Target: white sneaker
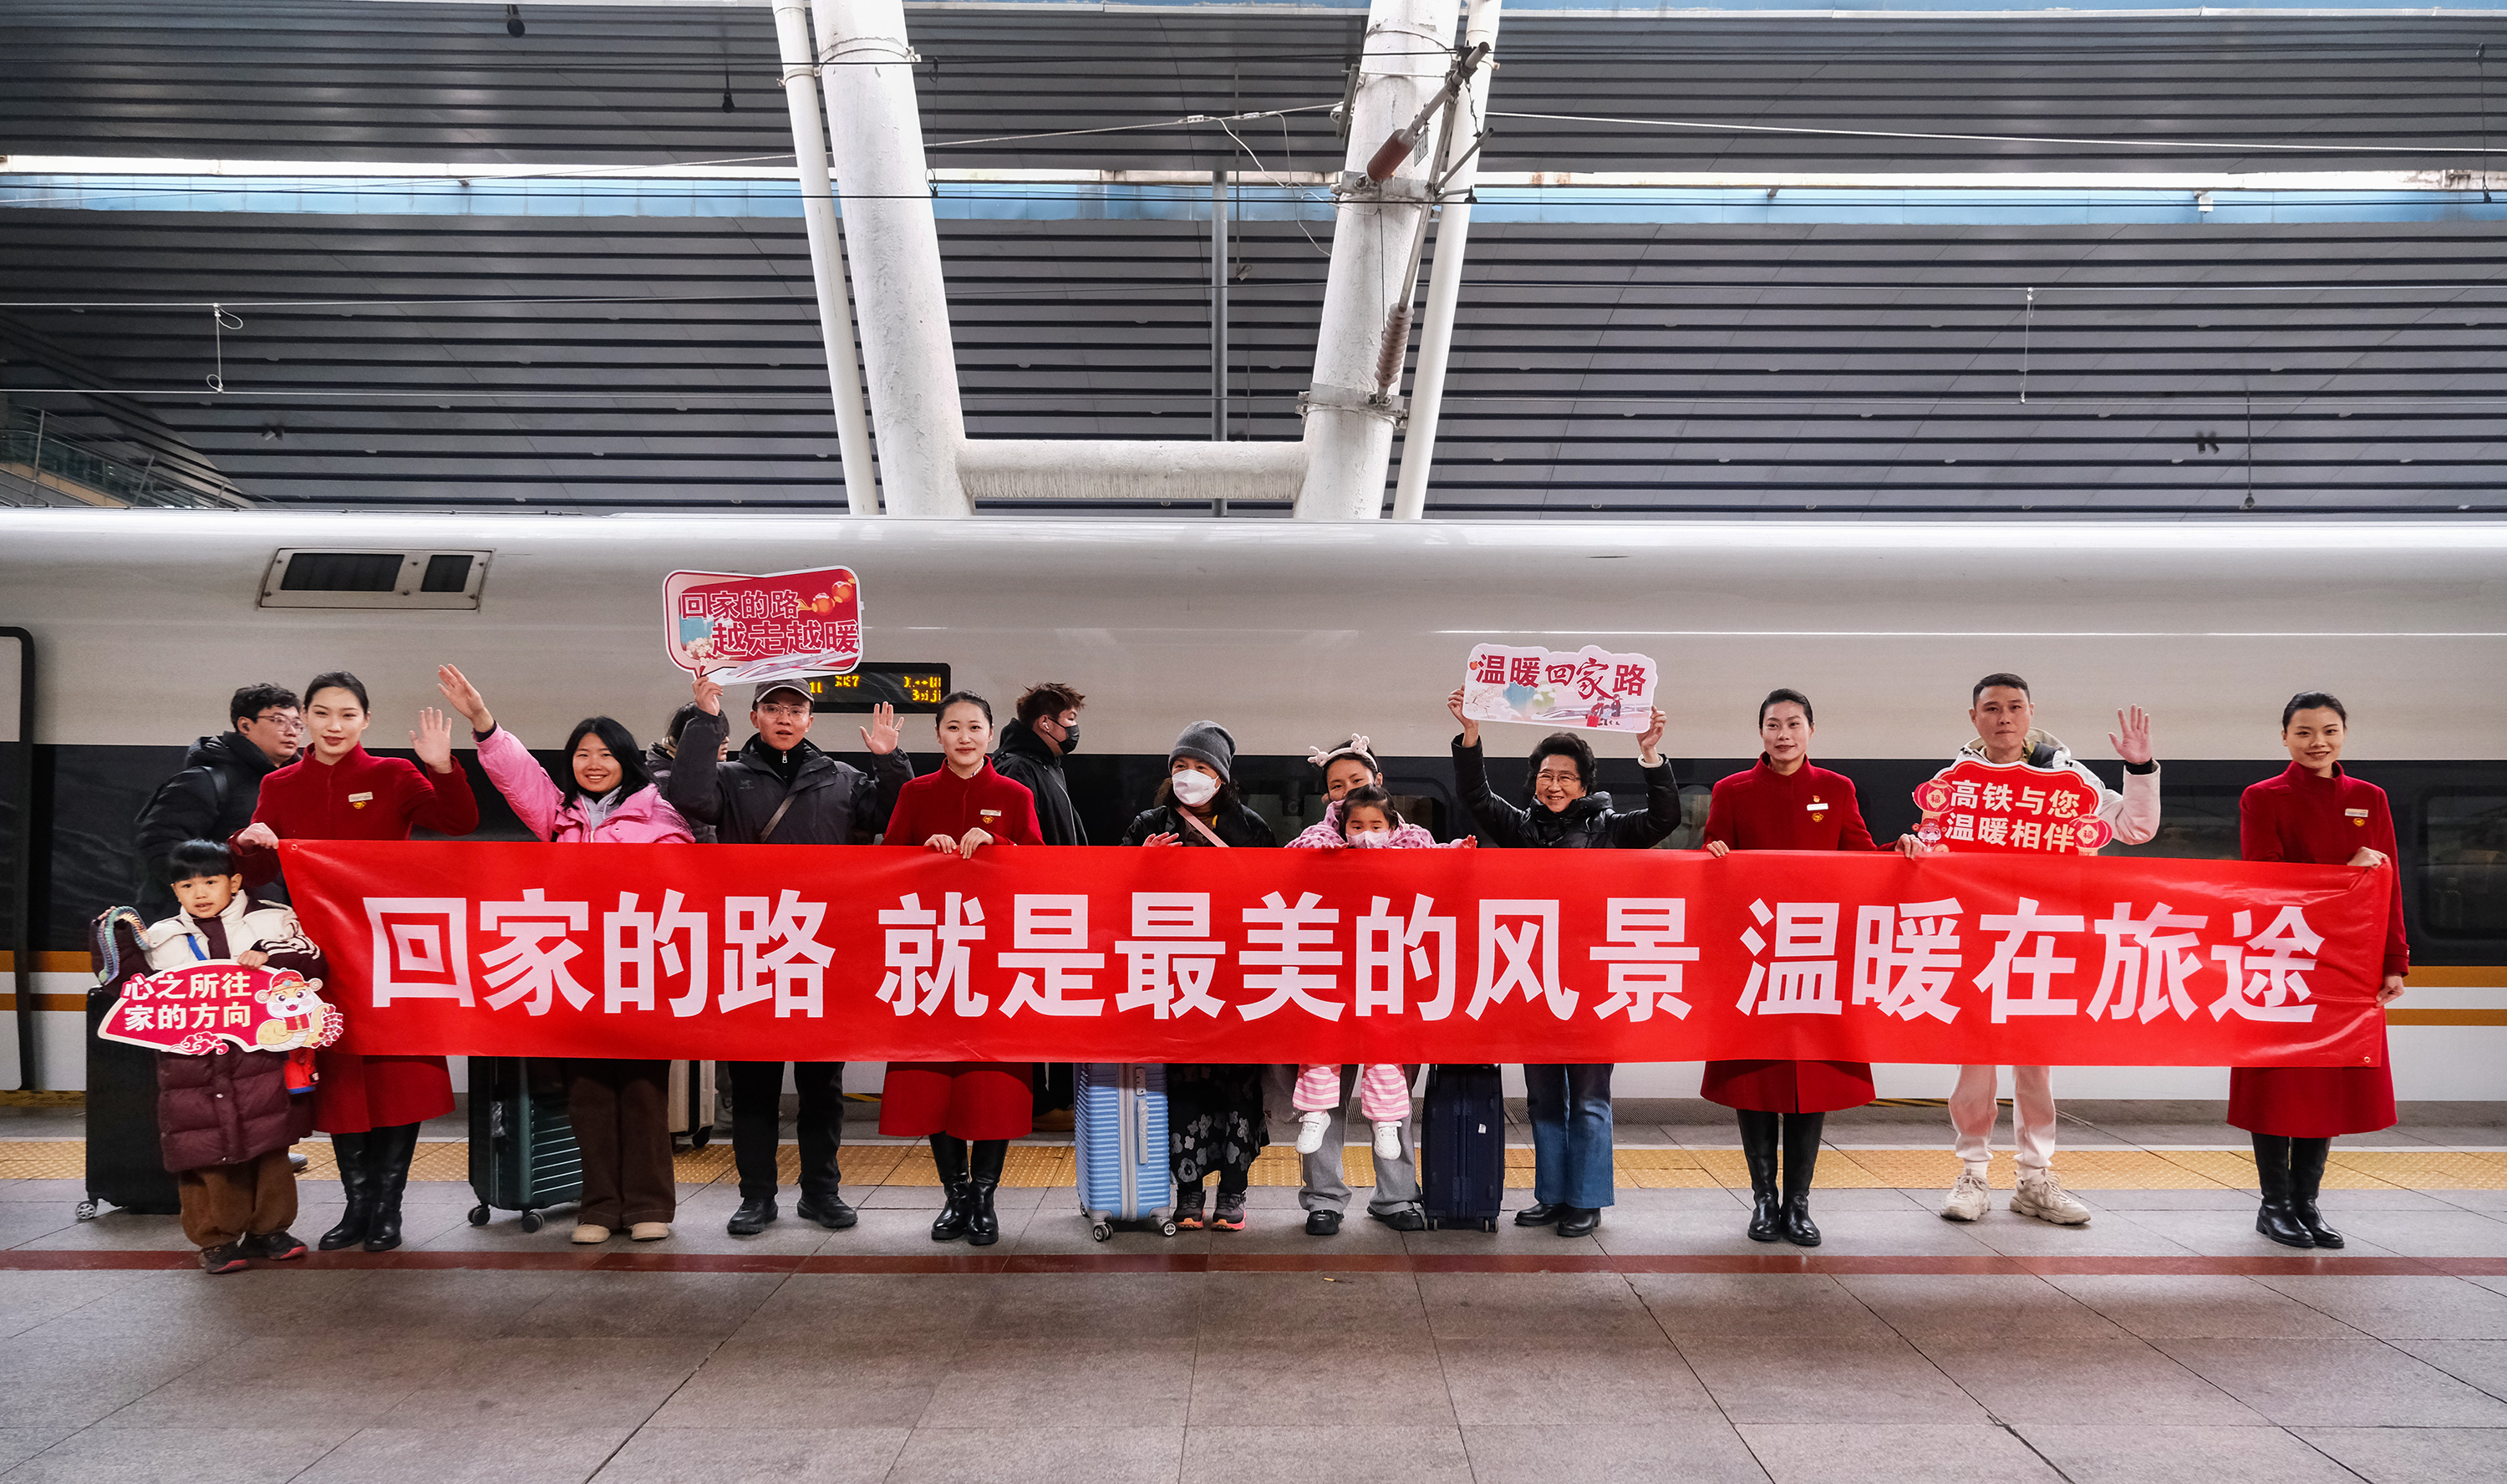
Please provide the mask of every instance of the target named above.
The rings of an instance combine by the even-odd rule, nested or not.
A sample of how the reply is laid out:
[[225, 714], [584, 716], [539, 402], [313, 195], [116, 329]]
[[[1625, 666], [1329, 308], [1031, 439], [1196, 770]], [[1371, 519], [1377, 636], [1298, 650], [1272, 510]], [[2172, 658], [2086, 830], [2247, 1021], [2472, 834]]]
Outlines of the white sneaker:
[[1939, 1213], [1945, 1219], [1962, 1222], [1972, 1222], [1980, 1219], [1989, 1208], [1989, 1185], [1984, 1176], [1962, 1172]]
[[2063, 1189], [2057, 1176], [2051, 1169], [2037, 1176], [2022, 1175], [2008, 1205], [2012, 1213], [2065, 1226], [2085, 1226], [2090, 1222], [2092, 1212]]
[[1295, 1149], [1301, 1155], [1309, 1155], [1319, 1152], [1323, 1146], [1330, 1119], [1327, 1111], [1307, 1111], [1300, 1115], [1300, 1129], [1295, 1141]]
[[1402, 1153], [1401, 1139], [1401, 1123], [1393, 1121], [1378, 1121], [1374, 1126], [1373, 1153], [1377, 1158], [1390, 1161], [1399, 1159]]

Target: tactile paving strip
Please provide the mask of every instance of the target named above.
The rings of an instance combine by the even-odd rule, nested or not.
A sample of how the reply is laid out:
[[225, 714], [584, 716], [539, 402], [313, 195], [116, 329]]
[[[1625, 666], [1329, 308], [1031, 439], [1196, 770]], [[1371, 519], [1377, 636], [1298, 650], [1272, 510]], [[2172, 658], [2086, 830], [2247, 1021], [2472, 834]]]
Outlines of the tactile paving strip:
[[[2066, 1185], [2079, 1189], [2256, 1188], [2251, 1156], [2230, 1149], [2063, 1149], [2054, 1163]], [[2332, 1189], [2507, 1189], [2507, 1151], [2348, 1149], [2335, 1145], [2323, 1184]], [[1823, 1148], [1814, 1188], [1947, 1188], [1960, 1167], [1947, 1149]], [[1746, 1162], [1739, 1149], [1622, 1148], [1614, 1154], [1617, 1182], [1632, 1189], [1748, 1188]], [[845, 1144], [840, 1155], [846, 1185], [938, 1186], [937, 1172], [926, 1145]], [[85, 1176], [84, 1140], [0, 1140], [0, 1178], [80, 1179]], [[1059, 1187], [1074, 1185], [1073, 1150], [1069, 1144], [1014, 1144], [1008, 1152], [1002, 1183], [1010, 1187]], [[418, 1145], [411, 1176], [419, 1180], [467, 1181], [468, 1144], [459, 1140], [430, 1140]], [[678, 1180], [706, 1184], [732, 1176], [734, 1162], [727, 1140], [675, 1156]], [[1251, 1172], [1253, 1184], [1290, 1187], [1300, 1184], [1299, 1159], [1290, 1144], [1263, 1149]], [[1362, 1143], [1344, 1151], [1344, 1177], [1356, 1189], [1373, 1185], [1373, 1153]], [[1507, 1149], [1507, 1187], [1529, 1190], [1533, 1184], [1534, 1151], [1523, 1146]], [[307, 1177], [334, 1177], [337, 1172], [328, 1140], [317, 1138], [295, 1146], [310, 1160]], [[798, 1148], [788, 1143], [779, 1146], [779, 1176], [785, 1184], [798, 1182]], [[1996, 1189], [2009, 1188], [2016, 1178], [2009, 1153], [1996, 1153], [1989, 1176]]]

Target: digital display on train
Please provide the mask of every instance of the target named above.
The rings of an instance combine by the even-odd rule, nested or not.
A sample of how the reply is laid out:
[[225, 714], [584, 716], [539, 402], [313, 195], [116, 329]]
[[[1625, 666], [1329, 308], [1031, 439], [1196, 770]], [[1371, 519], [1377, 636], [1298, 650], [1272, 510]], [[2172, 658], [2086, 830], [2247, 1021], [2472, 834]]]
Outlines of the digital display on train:
[[943, 697], [950, 693], [950, 667], [944, 664], [914, 664], [863, 662], [851, 674], [811, 676], [805, 680], [816, 712], [867, 712], [878, 704], [891, 704], [900, 714], [935, 713]]

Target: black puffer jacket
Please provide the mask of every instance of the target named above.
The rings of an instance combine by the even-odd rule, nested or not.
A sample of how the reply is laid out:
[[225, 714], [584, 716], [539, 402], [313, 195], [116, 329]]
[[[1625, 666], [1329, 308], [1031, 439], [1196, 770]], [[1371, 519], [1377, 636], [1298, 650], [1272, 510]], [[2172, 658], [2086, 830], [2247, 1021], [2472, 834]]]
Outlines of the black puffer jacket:
[[[914, 775], [904, 750], [873, 755], [871, 776], [827, 754], [805, 741], [793, 750], [800, 761], [788, 789], [776, 768], [778, 754], [755, 736], [738, 753], [708, 769], [696, 765], [673, 766], [662, 794], [692, 824], [713, 826], [720, 844], [868, 844], [886, 826], [898, 791]], [[699, 712], [683, 728], [678, 750], [695, 758], [713, 755], [728, 734], [728, 722], [721, 715]], [[766, 827], [789, 793], [793, 804], [767, 838]]]
[[[200, 738], [188, 750], [183, 769], [162, 783], [136, 817], [138, 907], [144, 919], [154, 923], [180, 910], [170, 888], [161, 880], [164, 864], [172, 848], [191, 838], [224, 841], [252, 822], [261, 780], [277, 766], [240, 733]], [[285, 891], [274, 884], [257, 888], [255, 893], [272, 901], [285, 902]]]
[[992, 762], [1000, 775], [1027, 787], [1034, 796], [1045, 845], [1083, 846], [1089, 843], [1070, 795], [1060, 751], [1050, 742], [1036, 734], [1031, 725], [1014, 722], [1002, 735]]
[[[1120, 843], [1124, 846], [1140, 846], [1155, 834], [1176, 834], [1182, 846], [1208, 848], [1211, 844], [1180, 814], [1175, 805], [1161, 805], [1141, 813], [1128, 826]], [[1240, 803], [1231, 811], [1221, 811], [1209, 826], [1226, 846], [1234, 848], [1266, 848], [1277, 846], [1276, 835], [1263, 816]]]
[[1648, 849], [1669, 837], [1684, 821], [1678, 783], [1668, 760], [1644, 771], [1649, 806], [1644, 812], [1613, 812], [1609, 792], [1591, 792], [1559, 812], [1537, 806], [1528, 810], [1497, 797], [1487, 782], [1483, 748], [1466, 745], [1458, 735], [1451, 746], [1462, 800], [1494, 845], [1507, 848]]

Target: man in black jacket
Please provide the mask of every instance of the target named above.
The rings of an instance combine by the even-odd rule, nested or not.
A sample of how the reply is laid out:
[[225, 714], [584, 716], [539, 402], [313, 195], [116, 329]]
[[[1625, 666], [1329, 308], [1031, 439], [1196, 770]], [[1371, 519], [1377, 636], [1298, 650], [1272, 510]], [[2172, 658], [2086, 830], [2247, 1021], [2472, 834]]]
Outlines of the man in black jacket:
[[1085, 698], [1066, 683], [1046, 682], [1030, 688], [1017, 702], [1014, 725], [1002, 731], [993, 764], [1000, 775], [1026, 786], [1034, 796], [1045, 845], [1081, 847], [1089, 843], [1069, 792], [1063, 758], [1077, 749], [1079, 738], [1079, 716]]
[[[136, 816], [138, 905], [143, 917], [152, 923], [174, 916], [179, 909], [163, 874], [172, 848], [192, 839], [226, 840], [252, 820], [263, 777], [297, 758], [305, 735], [299, 697], [280, 686], [265, 683], [246, 686], [234, 693], [229, 709], [232, 731], [200, 738], [187, 752], [184, 768], [162, 784]], [[286, 899], [281, 884], [255, 889], [267, 902], [283, 903]]]
[[[1027, 787], [1033, 794], [1044, 843], [1053, 846], [1084, 846], [1089, 843], [1069, 792], [1063, 758], [1077, 748], [1084, 697], [1066, 682], [1043, 682], [1030, 688], [1018, 699], [1013, 725], [1002, 731], [993, 761], [997, 773]], [[1067, 1128], [1075, 1098], [1072, 1064], [1041, 1064], [1035, 1088], [1034, 1114], [1048, 1127]]]
[[[737, 752], [708, 768], [699, 760], [717, 757], [728, 735], [719, 683], [700, 672], [692, 686], [698, 712], [688, 718], [678, 740], [679, 761], [663, 785], [665, 797], [691, 824], [712, 826], [721, 844], [868, 844], [884, 826], [902, 785], [913, 778], [890, 706], [878, 706], [860, 736], [872, 756], [872, 777], [829, 756], [806, 740], [815, 711], [808, 694], [795, 682], [762, 682], [754, 692], [748, 719], [758, 732]], [[726, 1228], [732, 1235], [755, 1235], [778, 1216], [778, 1133], [784, 1062], [730, 1062], [733, 1142], [742, 1202]], [[839, 1154], [843, 1063], [791, 1063], [799, 1098], [800, 1195], [795, 1213], [834, 1230], [854, 1226], [857, 1214], [840, 1197]]]

